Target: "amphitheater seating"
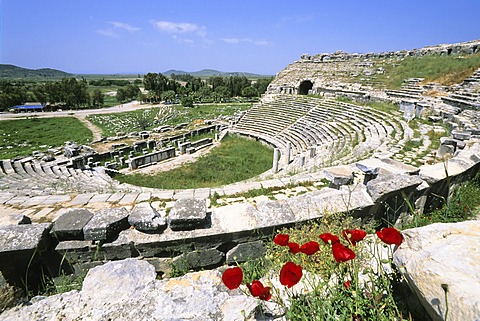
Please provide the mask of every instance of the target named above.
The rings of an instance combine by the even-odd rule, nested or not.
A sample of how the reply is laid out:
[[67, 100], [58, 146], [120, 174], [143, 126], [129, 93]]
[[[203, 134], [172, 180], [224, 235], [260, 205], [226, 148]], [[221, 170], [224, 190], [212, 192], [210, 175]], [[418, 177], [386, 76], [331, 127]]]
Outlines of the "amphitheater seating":
[[14, 161], [10, 160], [0, 160], [0, 190], [8, 190], [14, 192], [18, 195], [48, 195], [53, 193], [60, 194], [79, 192], [86, 192], [111, 191], [115, 184], [113, 180], [100, 169], [83, 170], [79, 169], [75, 169], [67, 165], [62, 165], [39, 162], [31, 158], [26, 158]]
[[384, 155], [390, 153], [390, 147], [394, 145], [401, 145], [404, 140], [402, 135], [403, 131], [400, 123], [392, 119], [392, 115], [363, 106], [331, 100], [297, 95], [275, 95], [251, 108], [230, 131], [257, 137], [269, 142], [279, 148], [284, 152], [286, 144], [290, 143], [292, 147], [292, 158], [303, 155], [312, 147], [316, 147], [318, 151], [314, 163], [323, 166], [354, 162], [359, 159], [376, 153]]

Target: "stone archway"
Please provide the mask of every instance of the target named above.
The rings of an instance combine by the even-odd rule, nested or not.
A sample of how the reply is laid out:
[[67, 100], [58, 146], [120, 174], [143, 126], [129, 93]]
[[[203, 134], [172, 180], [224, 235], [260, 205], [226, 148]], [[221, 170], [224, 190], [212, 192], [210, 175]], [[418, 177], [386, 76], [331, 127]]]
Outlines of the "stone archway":
[[309, 92], [313, 87], [313, 83], [309, 80], [306, 80], [301, 82], [298, 88], [298, 94], [301, 95], [307, 95]]

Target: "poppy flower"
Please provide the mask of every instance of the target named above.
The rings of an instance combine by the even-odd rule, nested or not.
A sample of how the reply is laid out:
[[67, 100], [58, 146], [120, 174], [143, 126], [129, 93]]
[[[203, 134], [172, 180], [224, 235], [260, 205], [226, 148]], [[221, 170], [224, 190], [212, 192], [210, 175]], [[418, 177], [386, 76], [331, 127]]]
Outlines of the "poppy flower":
[[298, 254], [296, 253], [300, 252], [300, 248], [299, 244], [298, 244], [294, 242], [290, 242], [286, 245], [288, 245], [290, 253], [294, 254]]
[[339, 237], [330, 233], [324, 233], [319, 236], [322, 241], [326, 244], [334, 244], [339, 242]]
[[349, 289], [349, 288], [351, 285], [351, 281], [350, 280], [346, 280], [348, 281], [344, 282], [344, 284], [343, 284], [345, 289]]
[[336, 243], [332, 245], [332, 252], [334, 257], [337, 262], [345, 262], [351, 260], [355, 258], [355, 254], [352, 250], [340, 243]]
[[289, 241], [289, 235], [287, 234], [277, 234], [274, 238], [274, 243], [280, 246], [287, 246], [287, 245]]
[[307, 255], [311, 255], [315, 253], [319, 250], [319, 246], [318, 242], [314, 241], [311, 241], [304, 244], [300, 247], [300, 251], [305, 254]]
[[396, 229], [392, 227], [386, 227], [388, 228], [383, 228], [379, 231], [376, 232], [377, 236], [385, 243], [390, 245], [394, 244], [399, 246], [403, 241], [403, 235]]
[[302, 269], [301, 265], [297, 265], [290, 261], [285, 263], [280, 272], [280, 282], [281, 284], [290, 288], [299, 282], [302, 276]]
[[358, 242], [364, 239], [367, 234], [366, 232], [360, 229], [356, 229], [352, 230], [347, 229], [342, 231], [342, 235], [353, 245], [355, 246], [357, 242]]
[[242, 282], [243, 278], [243, 272], [241, 268], [239, 267], [234, 267], [226, 269], [222, 275], [222, 280], [226, 287], [230, 289], [231, 290], [233, 290], [239, 287]]
[[252, 296], [257, 297], [262, 300], [268, 301], [271, 297], [271, 293], [270, 292], [271, 288], [269, 287], [264, 287], [264, 285], [260, 282], [262, 281], [254, 280], [251, 285], [247, 283], [246, 285], [252, 295]]

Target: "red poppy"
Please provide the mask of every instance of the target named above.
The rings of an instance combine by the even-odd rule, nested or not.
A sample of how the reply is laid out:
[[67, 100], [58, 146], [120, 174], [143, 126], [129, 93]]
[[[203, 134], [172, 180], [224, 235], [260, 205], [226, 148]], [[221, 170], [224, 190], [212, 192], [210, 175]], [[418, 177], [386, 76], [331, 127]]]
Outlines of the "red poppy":
[[262, 300], [268, 301], [271, 297], [271, 293], [270, 292], [271, 288], [269, 287], [264, 287], [264, 286], [260, 281], [256, 280], [255, 280], [250, 284], [246, 284], [252, 296], [257, 297]]
[[352, 230], [347, 229], [342, 231], [342, 235], [353, 245], [355, 246], [357, 242], [358, 242], [364, 239], [367, 234], [366, 232], [360, 229], [356, 229]]
[[355, 258], [355, 254], [352, 250], [340, 243], [336, 243], [332, 245], [332, 252], [334, 257], [337, 262], [345, 262], [351, 260]]
[[330, 233], [324, 233], [319, 236], [322, 241], [326, 244], [334, 244], [339, 242], [339, 237]]
[[277, 234], [274, 238], [274, 243], [280, 246], [287, 246], [287, 245], [289, 241], [289, 235], [287, 234]]
[[300, 252], [300, 248], [299, 244], [298, 244], [294, 242], [290, 242], [287, 244], [289, 248], [289, 251], [293, 254], [298, 254], [296, 253]]
[[385, 243], [391, 245], [391, 244], [400, 245], [403, 241], [403, 235], [396, 229], [392, 227], [386, 227], [388, 228], [383, 228], [379, 231], [376, 232], [377, 236]]
[[222, 275], [222, 280], [226, 287], [230, 289], [231, 290], [233, 290], [239, 287], [243, 279], [243, 272], [241, 268], [239, 267], [234, 267], [226, 269]]
[[318, 242], [314, 241], [311, 241], [304, 244], [300, 247], [300, 251], [305, 254], [307, 255], [311, 255], [315, 253], [319, 250], [319, 246]]
[[302, 276], [302, 269], [301, 265], [297, 265], [294, 263], [290, 261], [285, 263], [280, 272], [280, 282], [281, 284], [290, 288], [299, 282]]
[[345, 289], [349, 289], [350, 285], [351, 287], [351, 282], [352, 281], [348, 280], [343, 284], [345, 288]]

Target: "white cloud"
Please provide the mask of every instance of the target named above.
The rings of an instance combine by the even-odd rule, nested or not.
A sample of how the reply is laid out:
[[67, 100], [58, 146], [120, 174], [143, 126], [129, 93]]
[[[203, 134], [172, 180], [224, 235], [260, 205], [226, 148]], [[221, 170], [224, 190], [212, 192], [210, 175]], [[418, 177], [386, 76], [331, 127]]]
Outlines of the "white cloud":
[[171, 34], [194, 34], [200, 37], [204, 38], [207, 34], [207, 30], [205, 26], [195, 24], [191, 23], [177, 23], [169, 21], [156, 21], [151, 21], [155, 28], [162, 32], [165, 32]]
[[131, 26], [130, 24], [114, 21], [110, 21], [109, 24], [111, 24], [114, 28], [115, 29], [120, 29], [125, 30], [131, 32], [135, 32], [140, 30], [140, 28]]
[[96, 34], [97, 33], [104, 36], [114, 38], [119, 38], [119, 36], [116, 32], [111, 29], [100, 29], [96, 30]]
[[226, 43], [232, 44], [247, 43], [251, 43], [258, 46], [266, 46], [271, 44], [271, 43], [265, 40], [253, 40], [249, 38], [224, 38], [220, 40], [224, 41]]

